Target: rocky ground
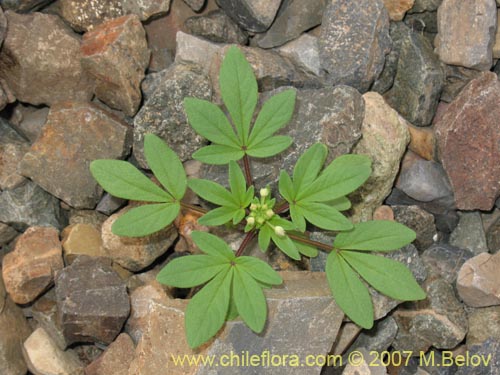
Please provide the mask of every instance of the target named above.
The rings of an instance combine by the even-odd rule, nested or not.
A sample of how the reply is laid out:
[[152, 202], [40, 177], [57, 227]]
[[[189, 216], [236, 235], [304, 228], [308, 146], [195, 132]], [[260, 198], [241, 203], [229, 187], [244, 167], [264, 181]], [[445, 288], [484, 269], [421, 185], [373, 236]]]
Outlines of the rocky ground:
[[[38, 374], [135, 375], [180, 374], [356, 374], [500, 374], [500, 61], [499, 0], [265, 0], [56, 0], [2, 0], [0, 20], [0, 375]], [[217, 79], [220, 63], [229, 44], [239, 44], [255, 71], [262, 97], [287, 85], [298, 90], [295, 114], [285, 131], [296, 140], [285, 156], [252, 164], [259, 184], [276, 183], [280, 168], [290, 169], [302, 151], [315, 142], [325, 142], [332, 157], [351, 152], [371, 155], [374, 174], [353, 197], [352, 220], [389, 219], [404, 223], [418, 233], [415, 242], [389, 256], [408, 265], [429, 296], [426, 300], [402, 305], [372, 291], [377, 321], [373, 329], [365, 332], [346, 320], [332, 299], [323, 273], [326, 255], [296, 263], [273, 251], [264, 256], [254, 247], [249, 252], [266, 259], [283, 274], [287, 288], [268, 291], [269, 323], [263, 335], [254, 335], [239, 321], [228, 323], [213, 341], [196, 354], [260, 353], [268, 349], [273, 354], [348, 354], [358, 349], [367, 354], [361, 367], [336, 367], [210, 368], [199, 365], [174, 366], [171, 354], [191, 354], [184, 337], [183, 314], [191, 292], [167, 288], [155, 282], [155, 275], [170, 258], [196, 250], [188, 233], [199, 226], [193, 213], [185, 212], [172, 227], [143, 239], [124, 239], [111, 234], [111, 225], [127, 208], [127, 203], [103, 193], [89, 173], [89, 162], [97, 158], [125, 159], [146, 169], [142, 146], [143, 135], [149, 131], [162, 137], [180, 156], [190, 176], [207, 176], [223, 182], [224, 169], [199, 165], [190, 155], [207, 141], [196, 135], [186, 122], [181, 102], [186, 95], [221, 102]], [[434, 366], [418, 357], [420, 351], [439, 358], [492, 354], [489, 365]], [[381, 362], [379, 367], [367, 367], [369, 351], [397, 353], [404, 350], [414, 353], [405, 366]], [[242, 239], [227, 231], [218, 233], [234, 246]], [[330, 235], [312, 230], [314, 239], [328, 241]]]

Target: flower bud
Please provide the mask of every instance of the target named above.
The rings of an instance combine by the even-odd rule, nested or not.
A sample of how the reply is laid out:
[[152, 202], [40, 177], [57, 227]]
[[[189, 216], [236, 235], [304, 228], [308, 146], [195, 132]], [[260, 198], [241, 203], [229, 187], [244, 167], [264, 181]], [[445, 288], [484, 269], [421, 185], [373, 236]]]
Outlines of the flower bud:
[[257, 223], [261, 225], [265, 222], [264, 218], [260, 217], [258, 217], [256, 221], [257, 221]]
[[266, 214], [267, 218], [269, 218], [269, 219], [273, 217], [275, 213], [274, 212], [272, 209], [268, 209], [265, 214]]
[[253, 203], [250, 205], [250, 210], [253, 211], [257, 210], [258, 206], [257, 204]]
[[253, 217], [247, 217], [246, 220], [248, 225], [254, 225], [255, 223], [255, 218]]
[[267, 188], [261, 188], [260, 191], [260, 196], [264, 198], [268, 196], [269, 194], [269, 189]]
[[280, 226], [275, 226], [274, 230], [275, 234], [279, 236], [280, 237], [284, 237], [286, 233], [285, 232], [284, 228]]

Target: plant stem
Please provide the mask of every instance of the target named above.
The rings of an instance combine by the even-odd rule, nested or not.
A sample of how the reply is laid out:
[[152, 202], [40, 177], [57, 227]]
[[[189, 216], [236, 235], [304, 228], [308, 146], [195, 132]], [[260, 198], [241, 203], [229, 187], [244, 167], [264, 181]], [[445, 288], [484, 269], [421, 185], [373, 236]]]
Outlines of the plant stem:
[[301, 237], [293, 234], [287, 233], [288, 237], [293, 240], [318, 248], [325, 251], [330, 252], [333, 250], [333, 246], [330, 246], [320, 242], [312, 240], [308, 238]]
[[284, 212], [289, 209], [289, 203], [286, 201], [282, 201], [277, 203], [274, 210], [276, 214], [279, 214]]
[[253, 230], [249, 232], [248, 232], [240, 245], [237, 251], [235, 256], [237, 257], [241, 256], [244, 251], [246, 247], [255, 236], [257, 231]]
[[250, 161], [247, 154], [246, 153], [243, 157], [243, 162], [244, 166], [245, 176], [247, 187], [250, 187], [253, 183], [253, 182], [250, 165]]
[[181, 207], [203, 214], [205, 214], [209, 211], [202, 208], [203, 207], [196, 206], [186, 203], [180, 202]]

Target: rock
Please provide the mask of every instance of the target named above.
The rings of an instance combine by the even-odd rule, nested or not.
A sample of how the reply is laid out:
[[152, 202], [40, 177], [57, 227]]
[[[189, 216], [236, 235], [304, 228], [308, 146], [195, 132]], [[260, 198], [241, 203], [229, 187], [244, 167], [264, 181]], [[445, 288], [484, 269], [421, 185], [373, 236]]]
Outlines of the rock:
[[21, 173], [30, 178], [46, 190], [64, 201], [71, 206], [77, 208], [94, 208], [101, 196], [102, 190], [92, 176], [89, 169], [90, 162], [96, 159], [115, 159], [124, 158], [130, 150], [130, 140], [131, 132], [128, 126], [90, 103], [76, 102], [61, 102], [52, 106], [45, 126], [41, 135], [21, 161]]
[[111, 267], [111, 262], [104, 258], [92, 258], [85, 256], [80, 256], [69, 266], [57, 273], [55, 280], [55, 287], [59, 317], [65, 338], [69, 344], [77, 342], [94, 342], [110, 344], [119, 333], [130, 311], [130, 305], [125, 284]]
[[8, 243], [16, 237], [19, 233], [13, 228], [5, 224], [1, 223], [0, 224], [0, 246]]
[[435, 236], [437, 236], [436, 229], [434, 222], [434, 216], [421, 208], [412, 204], [411, 206], [392, 206], [394, 213], [395, 220], [400, 223], [405, 225], [416, 232], [416, 238], [414, 243], [418, 250], [423, 251], [433, 244]]
[[121, 375], [126, 374], [134, 355], [135, 349], [134, 344], [130, 337], [125, 333], [123, 333], [118, 336], [114, 342], [110, 344], [101, 356], [100, 356], [85, 368], [85, 375]]
[[0, 336], [0, 373], [3, 375], [14, 375], [25, 374], [27, 371], [27, 367], [24, 361], [22, 353], [22, 343], [27, 339], [31, 332], [29, 325], [25, 318], [21, 309], [13, 303], [7, 294], [1, 276], [0, 279], [0, 330], [2, 333]]
[[458, 248], [445, 243], [440, 243], [438, 244], [434, 244], [424, 251], [421, 258], [430, 274], [442, 278], [449, 283], [453, 285], [455, 284], [457, 277], [457, 272], [467, 260], [473, 257], [474, 255], [470, 250]]
[[15, 127], [17, 131], [28, 139], [31, 143], [35, 142], [41, 133], [43, 127], [46, 122], [47, 117], [50, 109], [48, 107], [44, 107], [39, 109], [36, 109], [32, 112], [28, 113], [24, 115], [22, 121]]
[[394, 221], [394, 213], [391, 207], [389, 206], [384, 205], [380, 206], [376, 209], [375, 210], [373, 214], [373, 219], [376, 220], [387, 220]]
[[105, 215], [110, 215], [112, 214], [125, 205], [127, 201], [123, 199], [115, 197], [107, 193], [105, 193], [99, 202], [96, 208], [97, 211]]
[[87, 255], [92, 257], [107, 256], [104, 251], [100, 232], [92, 224], [85, 224], [74, 224], [67, 227], [63, 230], [61, 243], [63, 248], [64, 258], [66, 265], [70, 265], [79, 255]]
[[124, 0], [122, 6], [123, 12], [127, 14], [133, 14], [138, 15], [141, 21], [145, 21], [153, 17], [157, 17], [162, 16], [168, 13], [170, 9], [171, 0]]
[[340, 355], [346, 351], [356, 338], [359, 334], [361, 332], [362, 328], [356, 324], [351, 322], [344, 322], [341, 327], [339, 331], [338, 335], [329, 354]]
[[472, 80], [480, 76], [481, 72], [473, 69], [470, 69], [458, 66], [454, 66], [446, 65], [445, 67], [446, 75], [446, 79], [440, 99], [441, 100], [447, 103], [452, 102], [460, 93], [465, 86]]
[[389, 35], [389, 19], [387, 11], [384, 6], [382, 0], [365, 0], [354, 2], [343, 0], [333, 0], [328, 3], [324, 14], [320, 37], [318, 41], [320, 58], [323, 67], [329, 74], [329, 80], [334, 84], [345, 84], [353, 87], [362, 92], [366, 92], [374, 81], [380, 74], [384, 66], [385, 58], [391, 48], [391, 39]]
[[494, 253], [500, 252], [500, 217], [498, 217], [492, 225], [490, 225], [486, 232], [486, 236], [487, 244], [489, 251], [489, 252]]
[[29, 181], [13, 190], [5, 190], [0, 193], [0, 221], [11, 226], [15, 229], [21, 231], [25, 230], [28, 226], [44, 226], [48, 225], [60, 228], [61, 212], [59, 202], [56, 198], [46, 192], [33, 182]]
[[278, 51], [281, 55], [289, 58], [298, 66], [318, 76], [322, 74], [320, 63], [319, 55], [318, 38], [309, 34], [304, 34], [296, 39], [287, 43], [279, 48]]
[[41, 8], [53, 1], [54, 0], [3, 0], [1, 5], [5, 10], [10, 9], [20, 13], [24, 13]]
[[385, 257], [399, 262], [406, 266], [412, 273], [416, 281], [421, 284], [426, 280], [428, 275], [427, 270], [424, 263], [421, 259], [418, 252], [416, 247], [412, 243], [398, 250], [383, 254]]
[[444, 82], [444, 73], [430, 43], [421, 34], [410, 32], [403, 37], [400, 46], [398, 65], [393, 87], [384, 95], [389, 104], [411, 123], [418, 126], [425, 126], [430, 125], [435, 113]]
[[[0, 78], [0, 111], [4, 109], [8, 104], [13, 103], [17, 100], [14, 96], [14, 95], [8, 86], [5, 80]], [[0, 15], [0, 31], [2, 26], [1, 24], [2, 20], [2, 15]], [[0, 34], [0, 47], [3, 41], [3, 38]]]
[[384, 4], [389, 14], [390, 21], [402, 21], [407, 11], [413, 7], [415, 0], [384, 0]]
[[12, 128], [6, 120], [0, 118], [0, 190], [10, 190], [15, 188], [26, 182], [26, 179], [18, 173], [18, 164], [29, 148], [29, 143], [15, 131]]
[[107, 21], [99, 25], [92, 30], [84, 34], [81, 47], [82, 55], [81, 64], [88, 73], [96, 78], [96, 86], [95, 91], [97, 98], [112, 108], [121, 109], [127, 116], [133, 116], [137, 111], [141, 102], [140, 84], [144, 76], [144, 72], [149, 63], [150, 53], [148, 49], [145, 32], [139, 19], [136, 15], [129, 15]]
[[484, 307], [496, 305], [500, 305], [500, 286], [498, 269], [500, 262], [500, 252], [493, 255], [486, 253], [482, 253], [465, 262], [460, 269], [457, 278], [457, 288], [460, 298], [468, 305], [474, 307]]
[[493, 53], [493, 58], [496, 59], [500, 58], [500, 32], [498, 26], [500, 23], [500, 10], [497, 10], [497, 31], [495, 37], [495, 41], [493, 46], [492, 55]]
[[388, 374], [386, 367], [383, 364], [380, 357], [372, 351], [370, 351], [365, 348], [358, 348], [359, 357], [354, 357], [360, 359], [360, 361], [349, 361], [347, 365], [341, 375], [384, 375]]
[[88, 0], [83, 2], [79, 0], [58, 0], [56, 9], [58, 14], [62, 18], [77, 32], [85, 32], [100, 24], [105, 21], [122, 16], [124, 13], [122, 7], [122, 1], [116, 0]]
[[[292, 353], [300, 358], [306, 353], [328, 353], [342, 322], [343, 314], [332, 299], [324, 273], [286, 272], [281, 274], [285, 281], [285, 287], [265, 290], [268, 303], [268, 323], [262, 334], [254, 334], [240, 319], [228, 322], [211, 343], [196, 351], [197, 354], [218, 356], [224, 353], [248, 351], [250, 353], [259, 353], [266, 351], [278, 355]], [[161, 300], [149, 300], [149, 314], [145, 317], [143, 334], [136, 348], [136, 355], [129, 370], [129, 375], [161, 373], [162, 369], [169, 368], [169, 374], [195, 373], [201, 375], [214, 370], [208, 367], [173, 366], [171, 354], [189, 355], [194, 353], [187, 345], [184, 332], [183, 317], [188, 300], [170, 300], [165, 298]], [[307, 371], [299, 367], [273, 367], [273, 374], [314, 374], [320, 371], [320, 367], [308, 367]], [[216, 372], [221, 375], [228, 374], [243, 374], [248, 372], [247, 367], [219, 367]], [[259, 373], [267, 373], [267, 369], [259, 366], [254, 369]], [[161, 346], [161, 352], [154, 349]]]
[[[134, 120], [134, 155], [142, 167], [146, 167], [146, 163], [143, 153], [143, 137], [145, 133], [152, 133], [164, 139], [167, 143], [178, 155], [182, 161], [191, 159], [191, 154], [203, 145], [205, 141], [195, 133], [188, 123], [183, 108], [183, 101], [185, 97], [195, 97], [210, 101], [212, 94], [211, 84], [208, 77], [195, 65], [174, 64], [168, 71], [155, 91], [137, 114]], [[191, 140], [187, 144], [186, 139]]]
[[19, 304], [26, 304], [32, 301], [53, 284], [55, 272], [63, 268], [62, 250], [57, 229], [50, 227], [30, 227], [19, 237], [15, 244], [14, 250], [6, 255], [3, 260], [2, 274], [5, 284], [6, 289], [13, 301]]
[[465, 337], [467, 330], [467, 318], [462, 305], [456, 298], [452, 286], [442, 279], [432, 279], [424, 284], [424, 289], [427, 294], [427, 299], [406, 304], [404, 308], [400, 308], [392, 315], [398, 324], [399, 330], [393, 345], [394, 350], [412, 350], [416, 352], [425, 351], [431, 346], [440, 349], [451, 349], [458, 345]]
[[284, 0], [273, 23], [267, 32], [256, 35], [253, 40], [259, 48], [270, 48], [280, 46], [298, 37], [304, 32], [313, 28], [321, 23], [327, 2], [327, 0], [309, 0], [307, 3], [299, 0]]
[[2, 44], [6, 34], [7, 28], [7, 20], [4, 13], [2, 9], [0, 7], [0, 48]]
[[258, 2], [247, 0], [217, 0], [217, 4], [237, 23], [244, 29], [249, 31], [258, 33], [266, 31], [270, 26], [275, 18], [282, 0], [271, 0], [263, 2]]
[[408, 12], [411, 13], [418, 13], [436, 11], [441, 4], [443, 0], [415, 0], [414, 5], [410, 11]]
[[75, 352], [71, 350], [65, 351], [60, 350], [53, 340], [43, 328], [39, 328], [35, 330], [23, 344], [23, 353], [27, 364], [30, 371], [35, 374], [47, 375], [51, 374], [66, 375], [81, 374], [83, 370], [83, 366]]
[[428, 202], [449, 197], [454, 197], [445, 172], [442, 166], [437, 162], [425, 160], [418, 158], [408, 166], [403, 165], [401, 169], [401, 173], [397, 180], [396, 187], [412, 198], [422, 202]]
[[368, 155], [372, 160], [372, 173], [368, 180], [354, 193], [350, 195], [353, 206], [353, 221], [359, 221], [367, 220], [371, 218], [374, 210], [379, 206], [389, 194], [399, 169], [400, 162], [410, 138], [406, 122], [399, 114], [387, 105], [382, 97], [377, 93], [371, 92], [363, 95], [365, 102], [365, 115], [362, 128], [363, 137], [354, 149], [354, 153]]
[[216, 43], [232, 43], [245, 45], [249, 39], [247, 35], [221, 8], [210, 12], [203, 16], [196, 16], [189, 18], [185, 21], [185, 26], [189, 33], [193, 35], [202, 37]]
[[389, 348], [396, 335], [398, 330], [398, 326], [395, 320], [390, 315], [382, 320], [378, 321], [372, 329], [362, 331], [361, 333], [352, 344], [348, 353], [359, 348], [365, 348], [371, 351], [383, 352]]
[[458, 0], [444, 0], [437, 11], [438, 21], [438, 33], [436, 41], [436, 51], [440, 58], [440, 60], [449, 65], [456, 65], [479, 70], [489, 70], [492, 65], [492, 50], [495, 34], [497, 18], [496, 5], [493, 0], [480, 0], [473, 2], [465, 2]]
[[500, 345], [497, 340], [489, 339], [484, 342], [484, 343], [468, 346], [468, 351], [469, 357], [483, 358], [483, 361], [478, 364], [477, 360], [472, 363], [466, 364], [457, 371], [455, 375], [496, 375], [500, 374]]
[[[222, 47], [222, 45], [213, 43], [201, 38], [196, 37], [179, 31], [177, 34], [177, 43], [175, 59], [175, 63], [193, 63], [202, 68], [204, 73], [207, 74], [210, 72], [210, 65], [206, 62], [212, 60], [215, 55]], [[148, 89], [148, 91], [153, 91], [147, 96], [150, 96], [158, 86], [158, 85], [164, 78], [161, 76], [165, 76], [170, 72], [167, 70], [157, 73], [157, 78], [152, 82], [154, 89]]]
[[70, 210], [69, 215], [69, 225], [78, 224], [82, 223], [85, 224], [90, 224], [97, 228], [100, 232], [103, 222], [109, 217], [93, 210]]
[[468, 314], [469, 330], [466, 339], [467, 347], [478, 344], [482, 344], [489, 339], [492, 339], [496, 341], [500, 341], [500, 326], [497, 324], [500, 320], [500, 306], [493, 306], [495, 307], [490, 307], [474, 309]]
[[500, 82], [493, 72], [482, 73], [480, 77], [471, 81], [448, 107], [442, 118], [435, 125], [435, 129], [441, 161], [451, 183], [458, 208], [464, 210], [472, 210], [476, 209], [487, 210], [491, 209], [500, 193], [500, 162], [500, 150], [496, 146], [500, 140], [500, 133], [497, 128], [497, 120], [500, 115]]
[[185, 3], [191, 7], [191, 9], [192, 9], [197, 12], [201, 10], [205, 4], [205, 0], [184, 0]]
[[145, 268], [167, 251], [177, 237], [177, 231], [175, 227], [171, 226], [151, 235], [143, 237], [121, 237], [112, 233], [111, 228], [113, 223], [129, 209], [125, 208], [110, 217], [103, 223], [101, 235], [105, 253], [109, 257], [115, 262], [127, 269], [136, 272]]
[[465, 248], [471, 250], [476, 255], [484, 252], [488, 252], [488, 249], [484, 230], [481, 217], [479, 212], [464, 212], [459, 215], [460, 219], [458, 225], [452, 233], [449, 241], [451, 245], [461, 248]]
[[434, 160], [435, 156], [436, 142], [433, 129], [428, 128], [416, 127], [409, 125], [408, 128], [410, 135], [410, 142], [407, 148], [422, 158], [426, 160]]
[[64, 350], [67, 348], [68, 344], [64, 336], [57, 314], [57, 306], [55, 292], [53, 288], [36, 300], [32, 306], [31, 311], [34, 323], [35, 321], [38, 327], [43, 328], [48, 334], [59, 349]]
[[[78, 100], [87, 101], [92, 97], [93, 83], [82, 69], [80, 62], [80, 43], [77, 35], [67, 28], [57, 16], [39, 13], [33, 13], [22, 15], [7, 10], [6, 15], [9, 27], [0, 55], [0, 78], [4, 79], [17, 100], [35, 105], [44, 104], [50, 105], [61, 100]], [[50, 38], [50, 48], [47, 47], [47, 42]]]

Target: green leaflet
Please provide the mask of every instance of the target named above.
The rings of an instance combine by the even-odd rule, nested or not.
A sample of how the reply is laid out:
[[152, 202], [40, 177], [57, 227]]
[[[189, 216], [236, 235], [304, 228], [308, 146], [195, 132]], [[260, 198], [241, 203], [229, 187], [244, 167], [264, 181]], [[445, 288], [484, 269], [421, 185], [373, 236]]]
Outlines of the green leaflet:
[[233, 207], [222, 206], [211, 210], [198, 219], [198, 223], [202, 225], [211, 226], [217, 226], [222, 225], [232, 220], [235, 214], [235, 212], [239, 212], [239, 210]]
[[241, 169], [236, 162], [230, 160], [229, 167], [229, 180], [231, 192], [236, 199], [240, 206], [241, 205], [247, 206], [251, 201], [245, 202], [247, 198], [247, 194], [246, 183], [244, 175]]
[[188, 186], [198, 195], [202, 198], [217, 205], [231, 207], [240, 208], [238, 202], [232, 194], [222, 186], [214, 182], [208, 180], [200, 179], [190, 179], [188, 182]]
[[229, 146], [223, 145], [218, 145], [216, 144], [203, 147], [197, 151], [192, 155], [193, 159], [198, 160], [206, 164], [221, 165], [229, 163], [232, 160], [238, 160], [242, 158], [245, 153], [241, 149]]
[[326, 159], [327, 153], [327, 147], [321, 143], [317, 143], [312, 146], [298, 159], [293, 172], [293, 189], [296, 195], [313, 182], [317, 177]]
[[264, 327], [267, 315], [267, 305], [265, 297], [261, 287], [244, 269], [237, 266], [238, 267], [234, 267], [233, 284], [233, 297], [239, 314], [250, 329], [257, 333], [260, 333]]
[[148, 235], [156, 232], [171, 224], [178, 214], [180, 210], [180, 205], [177, 203], [164, 203], [160, 204], [150, 204], [133, 208], [118, 218], [112, 225], [112, 232], [118, 236], [131, 237], [139, 237]]
[[300, 254], [293, 241], [287, 236], [281, 237], [271, 231], [271, 238], [278, 248], [291, 258], [296, 260], [300, 260], [301, 259]]
[[243, 269], [248, 273], [255, 279], [262, 283], [269, 285], [280, 285], [283, 281], [281, 277], [270, 265], [263, 261], [257, 258], [248, 256], [242, 256], [235, 259], [235, 262], [238, 268]]
[[119, 160], [93, 160], [90, 165], [90, 169], [91, 173], [98, 183], [110, 194], [117, 197], [125, 199], [153, 202], [169, 202], [173, 200], [172, 196], [156, 185], [130, 163]]
[[269, 246], [271, 238], [272, 229], [268, 226], [267, 225], [262, 227], [261, 227], [258, 233], [258, 243], [260, 248], [262, 252], [266, 252]]
[[292, 181], [290, 177], [286, 171], [282, 170], [280, 173], [279, 184], [279, 191], [282, 197], [288, 202], [293, 202], [295, 198], [295, 190], [294, 190]]
[[258, 158], [262, 158], [269, 157], [273, 156], [285, 150], [293, 143], [293, 139], [288, 136], [273, 136], [263, 141], [258, 144], [247, 149], [246, 153], [250, 156]]
[[351, 229], [353, 226], [351, 222], [347, 219], [338, 211], [334, 208], [325, 204], [312, 202], [308, 203], [300, 203], [300, 213], [310, 222], [320, 228], [328, 230], [341, 231]]
[[416, 237], [415, 232], [403, 225], [393, 221], [377, 220], [355, 224], [353, 229], [347, 232], [339, 233], [336, 237], [334, 243], [334, 247], [347, 250], [380, 251], [391, 251], [396, 250], [412, 242]]
[[216, 236], [209, 233], [198, 231], [192, 231], [191, 236], [196, 245], [204, 252], [209, 255], [231, 261], [235, 259], [235, 255], [227, 243], [223, 240]]
[[327, 279], [333, 296], [336, 302], [348, 317], [355, 323], [366, 329], [370, 329], [373, 325], [373, 307], [370, 295], [366, 286], [360, 280], [356, 274], [341, 256], [332, 250], [327, 259], [326, 272]]

